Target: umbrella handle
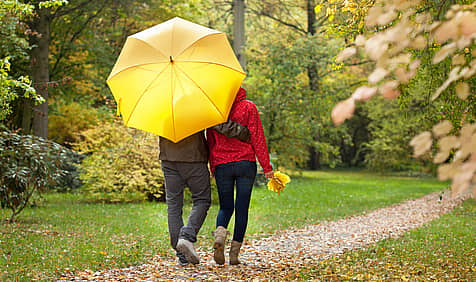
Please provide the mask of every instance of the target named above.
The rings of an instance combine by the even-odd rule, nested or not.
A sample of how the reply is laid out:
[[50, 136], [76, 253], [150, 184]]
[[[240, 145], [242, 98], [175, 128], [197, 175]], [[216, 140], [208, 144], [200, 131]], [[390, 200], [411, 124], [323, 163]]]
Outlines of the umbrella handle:
[[117, 107], [116, 116], [120, 116], [121, 112], [121, 106], [122, 98], [119, 98], [119, 100], [117, 104]]

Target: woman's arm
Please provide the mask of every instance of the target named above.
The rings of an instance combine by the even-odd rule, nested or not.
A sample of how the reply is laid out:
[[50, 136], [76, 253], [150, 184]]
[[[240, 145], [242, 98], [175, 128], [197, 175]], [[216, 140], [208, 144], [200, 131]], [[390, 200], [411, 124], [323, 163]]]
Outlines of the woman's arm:
[[[258, 111], [255, 105], [250, 101], [248, 112], [248, 121], [249, 119], [248, 127], [251, 133], [250, 141], [256, 155], [265, 175], [273, 170], [270, 161], [269, 154], [263, 130], [262, 125]], [[272, 174], [268, 174], [269, 177]]]

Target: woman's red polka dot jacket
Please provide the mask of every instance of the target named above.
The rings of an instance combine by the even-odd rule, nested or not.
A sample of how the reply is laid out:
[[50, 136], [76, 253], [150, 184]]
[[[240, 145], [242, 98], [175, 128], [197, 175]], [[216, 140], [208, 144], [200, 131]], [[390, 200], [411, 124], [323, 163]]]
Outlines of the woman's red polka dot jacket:
[[209, 148], [209, 160], [212, 173], [213, 173], [216, 165], [232, 162], [245, 160], [254, 161], [258, 160], [265, 173], [273, 170], [270, 161], [269, 154], [261, 122], [258, 111], [254, 103], [246, 99], [246, 90], [240, 87], [230, 112], [229, 119], [247, 127], [250, 131], [251, 135], [250, 139], [247, 143], [234, 138], [229, 138], [211, 129], [207, 130], [207, 140]]

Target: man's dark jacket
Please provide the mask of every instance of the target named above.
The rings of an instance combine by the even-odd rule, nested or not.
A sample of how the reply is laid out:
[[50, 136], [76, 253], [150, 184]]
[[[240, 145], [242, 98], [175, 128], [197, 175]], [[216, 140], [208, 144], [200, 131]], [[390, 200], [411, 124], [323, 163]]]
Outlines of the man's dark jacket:
[[[200, 131], [176, 143], [162, 137], [159, 138], [159, 159], [161, 160], [179, 162], [208, 162], [208, 148], [205, 136], [204, 131]], [[248, 129], [240, 124], [230, 120], [226, 122], [212, 127], [216, 131], [228, 137], [233, 137], [243, 141], [248, 141], [250, 137], [250, 133]]]

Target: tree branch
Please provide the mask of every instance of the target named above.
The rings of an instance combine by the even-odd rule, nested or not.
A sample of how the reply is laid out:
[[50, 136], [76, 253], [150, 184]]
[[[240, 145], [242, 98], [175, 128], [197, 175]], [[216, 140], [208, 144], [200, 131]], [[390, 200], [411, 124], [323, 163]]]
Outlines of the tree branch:
[[247, 8], [256, 15], [259, 16], [264, 16], [269, 18], [281, 24], [292, 28], [304, 34], [307, 34], [307, 31], [301, 27], [297, 25], [286, 22], [270, 14], [263, 11], [259, 11], [251, 8]]
[[106, 0], [101, 8], [95, 13], [91, 15], [81, 24], [79, 29], [74, 32], [69, 41], [68, 47], [64, 44], [61, 46], [60, 51], [57, 56], [54, 64], [51, 70], [51, 73], [54, 74], [60, 62], [65, 56], [66, 53], [71, 49], [70, 46], [72, 46], [73, 42], [79, 37], [84, 30], [88, 28], [88, 24], [94, 19], [99, 16], [107, 4]]
[[[363, 62], [359, 62], [351, 64], [346, 64], [343, 66], [347, 67], [361, 65], [373, 62], [371, 61], [361, 61]], [[322, 76], [324, 77], [325, 76], [332, 73], [339, 71], [340, 70], [331, 70], [333, 71], [329, 71], [321, 75]]]
[[[69, 14], [77, 10], [82, 8], [92, 2], [95, 2], [95, 0], [86, 0], [76, 5], [78, 6], [74, 6], [68, 9], [68, 5], [60, 7], [60, 8], [56, 10], [54, 14], [52, 15], [54, 18], [61, 17], [65, 15]], [[109, 1], [105, 1], [106, 3]]]

